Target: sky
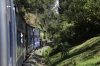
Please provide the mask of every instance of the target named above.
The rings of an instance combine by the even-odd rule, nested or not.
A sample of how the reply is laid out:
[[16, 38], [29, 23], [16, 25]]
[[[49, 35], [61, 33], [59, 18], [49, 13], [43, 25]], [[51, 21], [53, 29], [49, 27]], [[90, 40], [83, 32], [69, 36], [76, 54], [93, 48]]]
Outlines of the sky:
[[53, 10], [58, 14], [59, 14], [58, 10], [59, 4], [59, 0], [55, 0], [54, 7], [51, 9]]

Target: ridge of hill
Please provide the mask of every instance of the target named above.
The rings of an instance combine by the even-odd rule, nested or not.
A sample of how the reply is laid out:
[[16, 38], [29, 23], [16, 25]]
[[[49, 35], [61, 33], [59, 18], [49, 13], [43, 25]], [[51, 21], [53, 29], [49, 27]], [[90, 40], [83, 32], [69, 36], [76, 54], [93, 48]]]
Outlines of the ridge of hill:
[[90, 39], [79, 45], [74, 47], [70, 50], [69, 49], [68, 55], [63, 58], [60, 57], [61, 55], [60, 51], [58, 54], [57, 54], [53, 56], [52, 56], [50, 60], [52, 61], [52, 66], [100, 66], [100, 59], [99, 61], [100, 57], [100, 37], [94, 37]]

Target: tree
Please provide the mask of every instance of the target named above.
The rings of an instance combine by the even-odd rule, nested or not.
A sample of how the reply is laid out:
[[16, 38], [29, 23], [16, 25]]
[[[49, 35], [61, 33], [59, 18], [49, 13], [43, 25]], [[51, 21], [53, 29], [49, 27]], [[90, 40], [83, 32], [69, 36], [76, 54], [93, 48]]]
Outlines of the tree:
[[[68, 6], [63, 4], [63, 5], [61, 4], [60, 7], [61, 5], [60, 9], [61, 7], [60, 11], [61, 11], [60, 15], [61, 13], [61, 18], [60, 18], [63, 25], [63, 26], [66, 26], [61, 28], [66, 30], [64, 30], [60, 33], [64, 35], [60, 36], [62, 37], [62, 40], [64, 40], [68, 41], [68, 38], [70, 42], [76, 42], [74, 41], [79, 42], [80, 42], [90, 38], [94, 36], [96, 36], [100, 34], [100, 21], [99, 23], [100, 19], [100, 10], [99, 12], [100, 6], [100, 1], [96, 0], [87, 0], [89, 1], [85, 0], [71, 0], [68, 5]], [[67, 1], [61, 0], [62, 2], [62, 3], [66, 3], [67, 5], [68, 1], [66, 0]], [[74, 26], [67, 27], [69, 24], [71, 24]], [[64, 6], [67, 6], [67, 8], [62, 7]], [[65, 23], [68, 25], [64, 25]], [[64, 10], [61, 10], [62, 8]], [[70, 36], [65, 36], [68, 35]]]
[[53, 0], [14, 0], [14, 2], [19, 8], [20, 12], [22, 12], [24, 16], [25, 12], [34, 13], [34, 14], [37, 13], [46, 13], [44, 12], [45, 8], [49, 8], [49, 4], [53, 2]]

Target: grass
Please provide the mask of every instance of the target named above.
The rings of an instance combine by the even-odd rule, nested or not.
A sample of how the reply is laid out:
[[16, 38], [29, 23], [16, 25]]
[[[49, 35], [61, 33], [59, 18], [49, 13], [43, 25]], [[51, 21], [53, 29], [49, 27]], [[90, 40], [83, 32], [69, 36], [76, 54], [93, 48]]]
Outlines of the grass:
[[58, 53], [56, 54], [50, 58], [51, 62], [51, 64], [55, 63], [61, 59], [61, 53]]
[[100, 57], [96, 57], [98, 58], [92, 58], [88, 60], [78, 64], [77, 66], [81, 66], [92, 65], [98, 65], [96, 63], [100, 62]]
[[52, 61], [52, 66], [100, 66], [100, 59], [99, 61], [100, 57], [100, 37], [95, 37], [93, 38], [92, 38], [86, 41], [78, 46], [74, 47], [70, 50], [69, 51], [68, 55], [66, 57], [62, 58], [61, 59], [61, 54], [60, 53], [56, 54], [49, 59]]

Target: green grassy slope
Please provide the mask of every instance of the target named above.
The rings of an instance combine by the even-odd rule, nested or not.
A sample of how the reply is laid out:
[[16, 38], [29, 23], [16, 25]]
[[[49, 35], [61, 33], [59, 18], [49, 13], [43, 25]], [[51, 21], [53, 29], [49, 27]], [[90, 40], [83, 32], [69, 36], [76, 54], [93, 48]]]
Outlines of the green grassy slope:
[[69, 52], [67, 56], [63, 58], [61, 58], [61, 54], [59, 53], [53, 56], [52, 56], [50, 60], [52, 61], [52, 66], [100, 66], [100, 59], [99, 61], [100, 57], [100, 37], [95, 37], [93, 38], [92, 38], [83, 43], [78, 46], [72, 48]]

